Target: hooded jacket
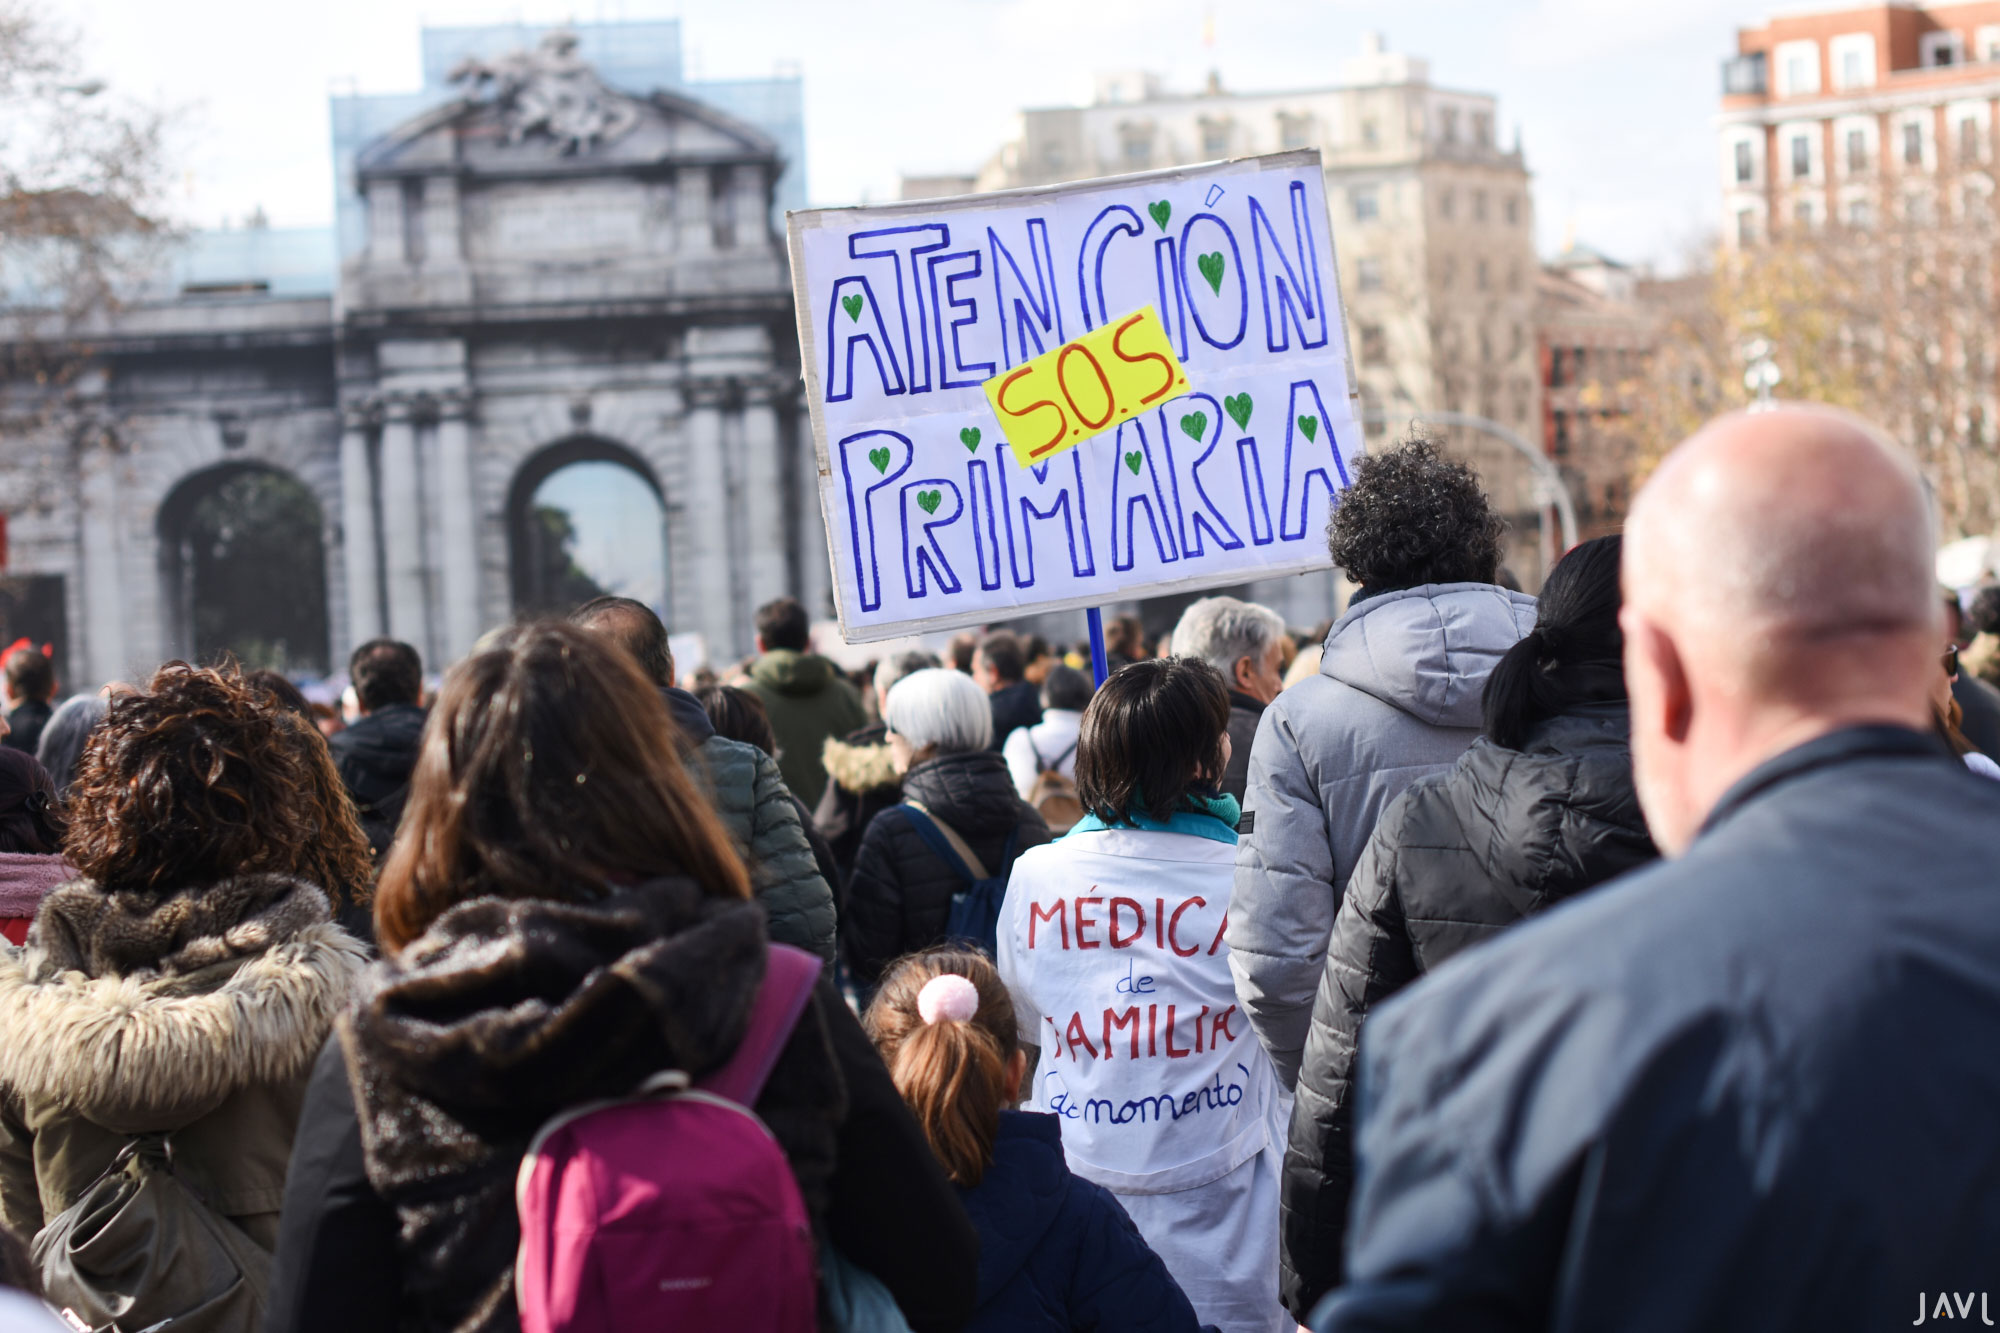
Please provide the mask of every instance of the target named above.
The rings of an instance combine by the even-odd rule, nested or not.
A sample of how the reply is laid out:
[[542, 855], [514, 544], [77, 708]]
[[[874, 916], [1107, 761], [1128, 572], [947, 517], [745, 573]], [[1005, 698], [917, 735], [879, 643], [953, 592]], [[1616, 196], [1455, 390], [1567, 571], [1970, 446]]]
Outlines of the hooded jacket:
[[167, 1132], [176, 1169], [212, 1207], [267, 1248], [275, 1243], [285, 1175], [307, 1076], [318, 1048], [358, 985], [366, 963], [362, 947], [332, 923], [328, 898], [318, 887], [280, 875], [249, 875], [170, 894], [106, 893], [87, 880], [73, 880], [44, 898], [24, 950], [0, 950], [0, 1218], [22, 1238], [30, 1238], [97, 1180], [134, 1134]]
[[1307, 1318], [1318, 1299], [1339, 1282], [1353, 1165], [1351, 1127], [1356, 1052], [1364, 1020], [1375, 1006], [1449, 957], [1534, 913], [1656, 859], [1631, 776], [1628, 707], [1622, 702], [1597, 702], [1534, 725], [1518, 752], [1480, 738], [1450, 771], [1415, 783], [1386, 810], [1346, 888], [1333, 934], [1296, 1092], [1282, 1186], [1283, 1295], [1296, 1317]]
[[[872, 991], [886, 965], [905, 954], [943, 941], [953, 895], [966, 887], [966, 881], [934, 853], [900, 811], [892, 808], [877, 814], [864, 836], [850, 881], [842, 947], [848, 967], [862, 987]], [[1006, 876], [1013, 863], [1002, 858], [1011, 834], [1015, 855], [1051, 840], [1045, 819], [1019, 798], [1003, 758], [991, 750], [943, 754], [912, 766], [903, 778], [904, 801], [918, 803], [961, 836], [992, 876]]]
[[1287, 1089], [1294, 1085], [1341, 893], [1383, 809], [1414, 781], [1450, 767], [1479, 734], [1484, 683], [1502, 654], [1534, 627], [1535, 599], [1488, 584], [1433, 584], [1374, 596], [1349, 609], [1327, 636], [1318, 674], [1286, 690], [1262, 714], [1250, 761], [1227, 936], [1239, 1000]]
[[824, 878], [797, 806], [774, 760], [753, 746], [718, 735], [704, 709], [692, 694], [676, 688], [663, 688], [661, 692], [688, 745], [691, 773], [705, 788], [749, 869], [754, 895], [767, 913], [769, 938], [833, 960], [836, 923], [834, 888]]
[[1067, 1333], [1078, 1328], [1105, 1332], [1196, 1333], [1196, 1312], [1160, 1258], [1148, 1246], [1112, 1193], [1071, 1173], [1064, 1160], [1059, 1122], [1054, 1115], [1002, 1111], [990, 1165], [976, 1186], [959, 1191], [980, 1238], [978, 1307], [966, 1333]]
[[413, 704], [391, 704], [370, 712], [327, 741], [341, 779], [356, 804], [362, 827], [378, 859], [392, 842], [404, 808], [427, 717], [423, 709]]
[[2000, 1116], [1993, 1034], [2000, 1022], [2000, 899], [1994, 892], [1992, 829], [2000, 826], [2000, 784], [1971, 775], [1937, 740], [1896, 727], [1863, 725], [1813, 739], [1747, 773], [1717, 803], [1687, 851], [1536, 916], [1425, 977], [1371, 1015], [1363, 1039], [1357, 1175], [1345, 1283], [1316, 1314], [1316, 1330], [1633, 1329], [1703, 1333], [1944, 1327], [1937, 1303], [1948, 1291], [1977, 1306], [2000, 1249]]
[[752, 664], [746, 688], [763, 702], [778, 746], [777, 763], [787, 785], [809, 809], [817, 806], [827, 781], [821, 757], [825, 742], [863, 727], [868, 720], [858, 692], [842, 677], [833, 661], [817, 654], [779, 648], [765, 653]]
[[[752, 901], [712, 898], [682, 877], [612, 891], [590, 903], [481, 898], [455, 906], [380, 969], [371, 995], [345, 1019], [315, 1072], [288, 1189], [269, 1328], [294, 1333], [381, 1328], [478, 1333], [519, 1328], [512, 1278], [520, 1234], [513, 1189], [527, 1144], [555, 1113], [587, 1101], [625, 1096], [655, 1071], [680, 1068], [699, 1078], [733, 1054], [762, 980], [766, 947], [763, 912]], [[754, 1109], [786, 1153], [817, 1231], [885, 1282], [917, 1329], [956, 1327], [971, 1312], [977, 1241], [945, 1177], [850, 1011], [825, 981], [786, 1043]]]

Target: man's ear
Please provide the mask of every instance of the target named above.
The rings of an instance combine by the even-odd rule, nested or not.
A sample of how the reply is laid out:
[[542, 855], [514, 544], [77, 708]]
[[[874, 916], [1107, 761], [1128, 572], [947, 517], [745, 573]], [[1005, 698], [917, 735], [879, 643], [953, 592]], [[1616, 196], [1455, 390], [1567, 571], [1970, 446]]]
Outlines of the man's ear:
[[1686, 663], [1672, 637], [1650, 620], [1634, 615], [1623, 616], [1627, 645], [1628, 673], [1639, 672], [1647, 677], [1645, 686], [1634, 691], [1628, 679], [1628, 693], [1636, 702], [1643, 699], [1652, 716], [1645, 719], [1648, 729], [1677, 745], [1685, 743], [1691, 731], [1694, 719], [1692, 684]]
[[1240, 692], [1250, 693], [1249, 686], [1255, 682], [1256, 663], [1251, 655], [1242, 655], [1232, 665], [1232, 675], [1229, 685]]

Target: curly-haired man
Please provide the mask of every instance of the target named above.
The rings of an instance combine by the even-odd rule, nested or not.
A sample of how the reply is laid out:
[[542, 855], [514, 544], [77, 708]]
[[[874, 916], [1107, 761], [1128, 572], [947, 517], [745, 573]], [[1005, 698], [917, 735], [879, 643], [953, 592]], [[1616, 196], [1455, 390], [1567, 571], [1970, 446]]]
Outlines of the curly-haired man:
[[1484, 682], [1499, 657], [1534, 626], [1535, 600], [1495, 586], [1502, 526], [1471, 468], [1447, 458], [1434, 441], [1414, 436], [1399, 447], [1364, 459], [1329, 522], [1329, 553], [1360, 588], [1327, 637], [1319, 673], [1285, 691], [1263, 713], [1252, 749], [1227, 933], [1238, 998], [1287, 1088], [1294, 1084], [1344, 885], [1383, 808], [1415, 780], [1450, 767], [1478, 735]]

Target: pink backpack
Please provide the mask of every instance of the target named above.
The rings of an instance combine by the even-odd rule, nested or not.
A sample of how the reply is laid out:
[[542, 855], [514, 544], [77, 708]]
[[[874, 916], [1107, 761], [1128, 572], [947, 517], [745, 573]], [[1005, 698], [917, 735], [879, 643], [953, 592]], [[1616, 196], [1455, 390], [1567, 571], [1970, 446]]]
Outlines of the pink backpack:
[[816, 956], [775, 944], [769, 947], [767, 971], [738, 1051], [723, 1067], [692, 1085], [680, 1070], [657, 1073], [630, 1098], [584, 1104], [550, 1119], [529, 1145], [516, 1182], [521, 1239], [515, 1272], [522, 1333], [579, 1333], [633, 1329], [728, 1329], [775, 1333], [814, 1333], [817, 1317], [816, 1252], [809, 1219], [788, 1159], [761, 1121], [750, 1110], [811, 995], [822, 964]]

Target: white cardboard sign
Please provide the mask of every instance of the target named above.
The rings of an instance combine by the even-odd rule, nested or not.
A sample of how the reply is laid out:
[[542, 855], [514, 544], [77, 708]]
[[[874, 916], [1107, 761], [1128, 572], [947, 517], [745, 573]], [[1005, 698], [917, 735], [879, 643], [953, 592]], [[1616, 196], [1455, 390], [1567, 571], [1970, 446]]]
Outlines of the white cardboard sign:
[[[852, 643], [1329, 567], [1325, 521], [1361, 450], [1319, 153], [1309, 150], [1159, 172], [943, 200], [789, 213], [789, 239], [802, 354], [842, 633]], [[1110, 327], [1149, 306], [1165, 327], [1188, 388], [1146, 405], [1116, 403], [1110, 380], [1081, 371], [1066, 384], [1068, 419], [1117, 418], [1034, 467], [1018, 462], [984, 386], [1097, 330], [1100, 351]]]

